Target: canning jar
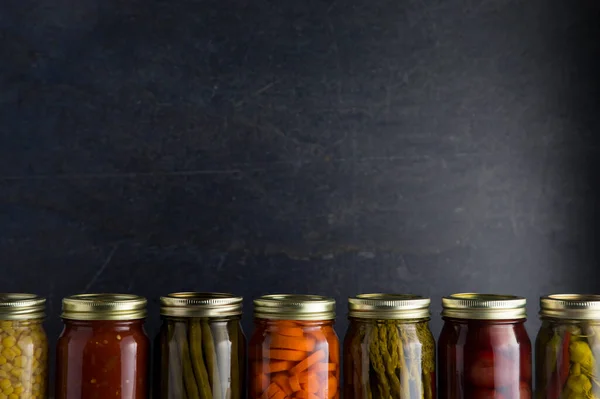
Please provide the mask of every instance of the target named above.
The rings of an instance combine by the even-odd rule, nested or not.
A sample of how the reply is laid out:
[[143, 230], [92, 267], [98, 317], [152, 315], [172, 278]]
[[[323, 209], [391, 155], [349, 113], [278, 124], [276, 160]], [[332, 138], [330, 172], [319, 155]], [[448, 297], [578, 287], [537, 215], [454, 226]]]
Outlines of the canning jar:
[[430, 312], [429, 311], [430, 299], [414, 295], [370, 294], [362, 294], [348, 300], [350, 323], [344, 341], [344, 399], [394, 398], [419, 399], [435, 399], [435, 342], [429, 327]]
[[279, 399], [290, 397], [301, 399], [326, 399], [339, 398], [339, 341], [333, 327], [335, 316], [335, 300], [327, 297], [308, 295], [267, 295], [254, 300], [255, 330], [249, 343], [250, 373], [250, 383], [249, 398], [254, 399], [264, 398]]
[[453, 294], [442, 299], [444, 325], [438, 342], [439, 370], [439, 399], [476, 399], [485, 398], [508, 399], [529, 399], [531, 395], [531, 344], [524, 325], [526, 319], [525, 298], [508, 295], [474, 294]]
[[600, 357], [600, 295], [555, 294], [540, 298], [540, 313], [542, 324], [536, 339], [536, 395], [538, 399], [569, 399], [600, 398], [600, 365], [598, 361]]
[[149, 340], [143, 328], [144, 320], [146, 316], [146, 299], [138, 296], [125, 294], [81, 294], [63, 298], [62, 316], [64, 327], [57, 344], [56, 399], [146, 399], [148, 395], [147, 381], [149, 356]]
[[200, 398], [205, 399], [241, 399], [245, 394], [245, 361], [246, 343], [240, 323], [242, 312], [242, 298], [230, 294], [184, 292], [170, 294], [160, 299], [163, 323], [158, 338], [160, 352], [159, 368], [155, 377], [159, 384], [154, 397], [162, 399]]
[[42, 324], [45, 314], [45, 299], [33, 294], [5, 293], [0, 295], [0, 398], [46, 398], [47, 394], [48, 362], [48, 350], [47, 337]]

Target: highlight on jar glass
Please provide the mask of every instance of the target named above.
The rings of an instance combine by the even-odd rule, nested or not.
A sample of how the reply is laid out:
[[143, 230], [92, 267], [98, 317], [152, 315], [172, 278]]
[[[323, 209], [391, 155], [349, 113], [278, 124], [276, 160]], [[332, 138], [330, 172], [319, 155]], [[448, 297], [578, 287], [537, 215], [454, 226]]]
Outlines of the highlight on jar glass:
[[183, 292], [170, 294], [160, 299], [163, 322], [158, 338], [159, 360], [157, 374], [154, 379], [158, 383], [154, 397], [162, 399], [200, 398], [205, 399], [240, 399], [245, 396], [245, 380], [246, 342], [240, 323], [242, 312], [242, 297], [229, 294], [210, 293]]
[[444, 324], [438, 343], [439, 398], [444, 399], [456, 399], [465, 398], [474, 399], [485, 398], [508, 399], [516, 398], [527, 399], [531, 398], [531, 344], [524, 325], [526, 318], [526, 298], [509, 295], [463, 293], [442, 298]]
[[348, 300], [350, 323], [344, 341], [344, 399], [394, 398], [419, 399], [436, 399], [435, 384], [435, 341], [429, 328], [430, 310], [429, 312], [430, 299], [414, 295], [372, 294], [362, 294]]
[[0, 398], [47, 398], [48, 360], [48, 350], [47, 337], [42, 324], [45, 317], [45, 299], [33, 294], [11, 293], [1, 293], [0, 298]]
[[538, 399], [559, 399], [600, 398], [600, 373], [598, 361], [600, 357], [600, 295], [554, 294], [540, 298], [540, 314], [542, 325], [537, 335], [536, 344], [536, 395]]
[[146, 299], [135, 295], [123, 294], [78, 294], [63, 299], [62, 316], [64, 327], [57, 344], [56, 399], [105, 399], [109, 398], [124, 399], [146, 399], [148, 395], [147, 381], [150, 343], [142, 325], [147, 315], [146, 306]]
[[333, 326], [335, 317], [335, 299], [312, 295], [284, 295], [266, 295], [254, 300], [255, 330], [249, 343], [250, 373], [250, 383], [249, 398], [254, 399], [282, 399], [286, 398], [311, 399], [328, 399], [339, 398], [339, 342]]

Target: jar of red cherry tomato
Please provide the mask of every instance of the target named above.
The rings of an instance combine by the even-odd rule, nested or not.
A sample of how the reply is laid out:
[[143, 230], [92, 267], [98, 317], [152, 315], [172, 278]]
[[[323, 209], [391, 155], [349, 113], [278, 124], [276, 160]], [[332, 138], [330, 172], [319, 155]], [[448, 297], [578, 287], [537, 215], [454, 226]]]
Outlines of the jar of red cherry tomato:
[[440, 399], [492, 399], [531, 399], [531, 343], [524, 325], [526, 318], [526, 302], [525, 298], [508, 295], [498, 295], [465, 293], [452, 295], [442, 299], [444, 325], [438, 342], [439, 372], [439, 382], [438, 386]]
[[295, 398], [300, 399], [339, 399], [340, 366], [339, 359], [339, 341], [333, 327], [335, 316], [335, 299], [312, 295], [266, 295], [255, 300], [255, 330], [249, 343], [250, 399], [260, 399], [264, 398], [277, 399]]

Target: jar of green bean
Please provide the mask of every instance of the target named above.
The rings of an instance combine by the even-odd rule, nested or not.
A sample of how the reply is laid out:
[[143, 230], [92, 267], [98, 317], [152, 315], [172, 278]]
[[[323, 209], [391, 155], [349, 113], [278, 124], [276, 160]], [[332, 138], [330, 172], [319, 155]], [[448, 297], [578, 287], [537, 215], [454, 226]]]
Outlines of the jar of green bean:
[[245, 396], [245, 373], [246, 341], [242, 331], [240, 320], [242, 312], [242, 298], [230, 294], [212, 293], [182, 292], [170, 294], [160, 299], [163, 322], [157, 340], [156, 384], [154, 398], [164, 399], [240, 399]]

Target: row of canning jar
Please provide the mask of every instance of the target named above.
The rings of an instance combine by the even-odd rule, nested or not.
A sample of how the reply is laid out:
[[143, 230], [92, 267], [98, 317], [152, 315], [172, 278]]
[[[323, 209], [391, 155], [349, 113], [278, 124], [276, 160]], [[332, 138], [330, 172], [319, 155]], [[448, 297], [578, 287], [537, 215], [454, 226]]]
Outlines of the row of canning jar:
[[[344, 363], [340, 364], [339, 342], [333, 327], [335, 302], [332, 298], [306, 295], [266, 295], [255, 300], [255, 330], [248, 347], [240, 325], [242, 298], [227, 294], [203, 293], [174, 293], [160, 299], [163, 324], [157, 337], [153, 397], [163, 399], [239, 399], [247, 395], [252, 399], [338, 399], [342, 390], [346, 399], [399, 398], [432, 399], [436, 397], [435, 341], [428, 327], [430, 299], [411, 295], [365, 294], [350, 298], [348, 303], [350, 324], [344, 342]], [[143, 329], [147, 300], [138, 296], [122, 294], [85, 294], [64, 298], [62, 316], [65, 326], [57, 344], [56, 399], [146, 399], [149, 394], [148, 380], [150, 343]], [[474, 398], [527, 399], [531, 397], [531, 345], [525, 329], [525, 298], [506, 295], [456, 294], [442, 299], [444, 326], [438, 342], [439, 397], [445, 399]], [[540, 298], [542, 323], [536, 342], [536, 382], [538, 399], [559, 399], [600, 398], [600, 365], [595, 364], [600, 352], [600, 296], [551, 295]], [[41, 323], [45, 313], [45, 299], [29, 294], [0, 294], [0, 398], [47, 398], [47, 339]], [[344, 387], [340, 387], [340, 371], [344, 373]]]

